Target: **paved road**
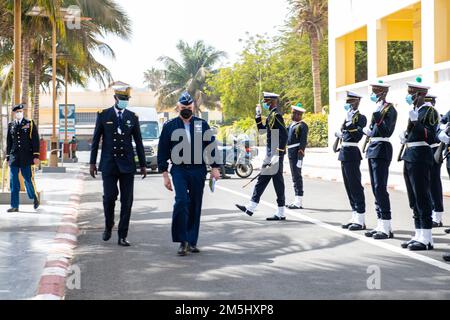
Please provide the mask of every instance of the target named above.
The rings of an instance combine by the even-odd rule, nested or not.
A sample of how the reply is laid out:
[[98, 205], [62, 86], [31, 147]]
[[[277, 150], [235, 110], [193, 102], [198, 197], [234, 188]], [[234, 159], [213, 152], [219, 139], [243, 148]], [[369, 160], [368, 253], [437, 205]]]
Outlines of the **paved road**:
[[[434, 251], [417, 254], [399, 248], [401, 241], [409, 239], [413, 225], [405, 192], [391, 192], [396, 239], [380, 242], [364, 238], [363, 233], [351, 233], [340, 228], [341, 222], [347, 221], [350, 215], [342, 183], [316, 180], [306, 180], [305, 210], [288, 213], [288, 221], [281, 223], [268, 223], [264, 219], [274, 212], [275, 197], [272, 185], [267, 189], [263, 203], [252, 219], [235, 210], [234, 203], [246, 203], [252, 189], [241, 189], [245, 181], [241, 179], [222, 181], [214, 196], [206, 189], [199, 247], [203, 250], [200, 254], [183, 257], [176, 256], [177, 245], [171, 242], [170, 229], [173, 195], [163, 189], [161, 175], [152, 175], [144, 181], [136, 177], [135, 203], [129, 239], [134, 245], [130, 248], [117, 247], [117, 234], [108, 244], [101, 241], [103, 226], [101, 181], [89, 179], [85, 182], [80, 217], [82, 231], [74, 263], [81, 267], [81, 290], [67, 291], [67, 299], [406, 299], [450, 299], [450, 264], [443, 263], [441, 256], [446, 251], [450, 251], [450, 239], [442, 229], [434, 230], [436, 247]], [[374, 269], [380, 272], [380, 290], [368, 290], [367, 283]], [[374, 212], [373, 197], [366, 187], [368, 212]], [[375, 214], [369, 214], [368, 225], [375, 226]], [[292, 197], [291, 185], [287, 176], [287, 197]], [[450, 209], [450, 201], [446, 200], [446, 207]], [[450, 222], [450, 217], [445, 217], [446, 222]]]

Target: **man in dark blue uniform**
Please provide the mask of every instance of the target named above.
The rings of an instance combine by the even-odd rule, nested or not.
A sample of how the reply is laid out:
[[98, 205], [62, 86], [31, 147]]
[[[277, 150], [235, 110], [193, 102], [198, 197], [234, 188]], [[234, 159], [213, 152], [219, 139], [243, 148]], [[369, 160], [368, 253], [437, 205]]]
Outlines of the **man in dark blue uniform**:
[[15, 119], [8, 124], [6, 158], [9, 163], [10, 169], [11, 208], [6, 212], [19, 212], [19, 197], [20, 189], [19, 172], [22, 174], [27, 192], [29, 198], [34, 200], [34, 208], [37, 209], [41, 203], [36, 188], [34, 180], [34, 170], [33, 165], [39, 165], [39, 146], [40, 148], [38, 128], [35, 125], [33, 120], [25, 119], [23, 111], [24, 105], [20, 104], [13, 107]]
[[372, 189], [375, 199], [375, 205], [377, 216], [377, 227], [373, 230], [366, 233], [366, 237], [372, 237], [379, 240], [393, 238], [391, 219], [391, 208], [389, 194], [387, 190], [389, 170], [393, 155], [393, 149], [389, 139], [392, 135], [395, 129], [397, 118], [397, 112], [392, 103], [387, 102], [386, 98], [389, 91], [390, 85], [380, 82], [372, 84], [372, 91], [371, 98], [372, 102], [376, 103], [376, 108], [373, 113], [371, 123], [363, 130], [369, 140], [370, 138], [367, 154]]
[[283, 175], [283, 163], [286, 150], [287, 140], [287, 132], [285, 124], [278, 105], [279, 95], [272, 93], [264, 92], [264, 109], [271, 111], [264, 125], [262, 121], [262, 111], [259, 104], [256, 109], [256, 121], [258, 130], [264, 130], [267, 134], [267, 141], [266, 156], [263, 162], [263, 168], [261, 174], [258, 179], [253, 194], [252, 198], [249, 204], [245, 206], [236, 204], [236, 207], [250, 216], [252, 216], [260, 201], [261, 197], [269, 183], [272, 180], [276, 192], [278, 208], [274, 216], [267, 218], [268, 221], [282, 221], [286, 220], [285, 213], [285, 187]]
[[362, 96], [349, 91], [347, 95], [346, 103], [344, 107], [347, 113], [345, 121], [340, 131], [336, 132], [335, 137], [342, 139], [341, 149], [339, 155], [339, 161], [341, 161], [341, 165], [344, 183], [352, 210], [352, 217], [349, 223], [342, 226], [344, 229], [348, 229], [352, 231], [365, 230], [365, 201], [364, 188], [361, 182], [362, 177], [360, 167], [362, 158], [359, 146], [359, 142], [363, 136], [363, 129], [367, 123], [366, 117], [360, 113], [358, 109]]
[[429, 250], [433, 250], [432, 227], [432, 202], [430, 192], [430, 177], [432, 164], [434, 160], [430, 146], [436, 142], [437, 124], [435, 117], [435, 110], [431, 107], [426, 105], [425, 98], [430, 87], [423, 84], [420, 76], [416, 81], [407, 83], [408, 87], [408, 94], [406, 98], [406, 102], [413, 107], [409, 112], [409, 121], [407, 131], [400, 136], [402, 144], [405, 144], [405, 151], [401, 158], [404, 162], [404, 176], [406, 184], [410, 206], [413, 211], [413, 215], [415, 226], [415, 236], [409, 241], [402, 244], [402, 247], [414, 251]]
[[[201, 251], [197, 247], [199, 233], [203, 194], [207, 172], [206, 164], [212, 166], [211, 179], [218, 180], [220, 176], [220, 161], [215, 160], [217, 148], [215, 139], [207, 122], [193, 115], [194, 100], [187, 92], [182, 94], [177, 105], [180, 116], [165, 123], [159, 140], [158, 153], [158, 169], [163, 175], [165, 186], [169, 191], [173, 191], [172, 183], [169, 177], [169, 159], [172, 165], [170, 172], [175, 190], [175, 202], [172, 220], [172, 241], [180, 244], [177, 255], [184, 256], [189, 252], [197, 253]], [[220, 158], [221, 152], [217, 152]]]
[[306, 112], [301, 103], [298, 104], [292, 107], [292, 124], [287, 128], [288, 134], [287, 146], [291, 172], [293, 180], [295, 193], [295, 199], [292, 204], [286, 206], [290, 209], [303, 209], [303, 198], [304, 194], [302, 173], [303, 161], [308, 141], [308, 131], [309, 129], [306, 123], [302, 120], [303, 116]]
[[128, 87], [115, 87], [115, 97], [116, 102], [114, 106], [99, 113], [97, 119], [91, 148], [90, 169], [91, 176], [95, 179], [97, 172], [96, 162], [100, 142], [102, 139], [102, 147], [101, 158], [99, 168], [102, 174], [104, 195], [103, 200], [105, 219], [105, 230], [103, 234], [103, 240], [107, 241], [111, 238], [112, 230], [114, 226], [114, 215], [115, 203], [119, 194], [118, 181], [120, 186], [120, 192], [121, 210], [118, 231], [119, 240], [118, 245], [126, 247], [131, 246], [127, 239], [133, 201], [134, 185], [134, 177], [136, 170], [135, 157], [132, 139], [135, 143], [137, 155], [140, 163], [141, 175], [145, 178], [147, 174], [146, 169], [146, 162], [139, 121], [138, 117], [132, 112], [127, 110], [131, 89]]
[[[445, 116], [442, 117], [438, 131], [438, 137], [441, 142], [445, 144], [445, 152], [444, 154], [446, 159], [446, 163], [447, 171], [450, 178], [450, 111], [448, 111]], [[450, 253], [446, 253], [448, 254], [444, 254], [444, 260], [449, 261], [450, 261]], [[446, 229], [445, 232], [450, 235], [450, 229]]]
[[[432, 203], [433, 205], [432, 220], [433, 228], [438, 228], [443, 227], [442, 217], [444, 212], [443, 199], [443, 191], [441, 175], [442, 164], [435, 161], [433, 161], [431, 168], [431, 173], [430, 180], [431, 184], [430, 186]], [[437, 96], [429, 94], [425, 97], [425, 107], [433, 108], [434, 112], [432, 119], [435, 122], [440, 122], [440, 116], [439, 112], [435, 109]], [[438, 137], [436, 133], [434, 142], [431, 146], [433, 156], [439, 148], [441, 142]]]

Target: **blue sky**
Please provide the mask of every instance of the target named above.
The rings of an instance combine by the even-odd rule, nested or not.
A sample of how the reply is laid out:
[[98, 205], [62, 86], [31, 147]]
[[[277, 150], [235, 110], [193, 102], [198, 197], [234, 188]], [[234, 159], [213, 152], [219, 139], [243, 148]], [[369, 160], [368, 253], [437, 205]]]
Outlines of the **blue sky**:
[[[190, 43], [200, 39], [213, 46], [228, 53], [228, 60], [223, 63], [228, 64], [236, 60], [237, 54], [242, 47], [242, 43], [238, 43], [240, 38], [245, 38], [245, 33], [275, 35], [283, 24], [288, 15], [288, 6], [286, 0], [172, 0], [116, 0], [127, 12], [133, 23], [133, 38], [128, 42], [110, 36], [105, 40], [113, 47], [117, 56], [116, 60], [106, 59], [99, 56], [99, 60], [112, 70], [114, 79], [129, 83], [135, 87], [143, 87], [143, 71], [154, 66], [158, 66], [157, 60], [162, 54], [177, 58], [176, 43], [181, 39]], [[89, 89], [98, 90], [99, 86], [92, 82]]]

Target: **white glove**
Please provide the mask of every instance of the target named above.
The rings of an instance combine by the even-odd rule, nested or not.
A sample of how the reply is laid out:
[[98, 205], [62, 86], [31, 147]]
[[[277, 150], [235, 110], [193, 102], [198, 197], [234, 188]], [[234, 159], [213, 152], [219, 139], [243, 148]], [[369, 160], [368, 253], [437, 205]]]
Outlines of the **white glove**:
[[340, 131], [338, 131], [335, 133], [335, 137], [338, 138], [342, 139], [343, 135], [344, 134]]
[[266, 155], [263, 161], [263, 167], [269, 166], [271, 162], [271, 157], [270, 157], [267, 155]]
[[303, 160], [298, 160], [297, 165], [296, 164], [297, 168], [301, 169], [303, 164]]
[[446, 131], [441, 131], [438, 136], [439, 140], [444, 143], [446, 144], [450, 144], [450, 137], [444, 132]]
[[384, 107], [384, 103], [379, 103], [381, 104], [377, 104], [375, 112], [380, 112], [382, 111]]
[[260, 117], [262, 114], [262, 109], [260, 105], [257, 105], [256, 108], [256, 117]]
[[347, 112], [346, 119], [347, 124], [348, 122], [352, 122], [353, 114], [353, 110], [350, 110]]
[[373, 131], [368, 127], [367, 127], [363, 129], [364, 134], [369, 137], [372, 137], [373, 135]]
[[418, 121], [419, 116], [419, 112], [414, 109], [413, 109], [409, 111], [409, 117], [412, 122], [414, 122]]
[[407, 140], [405, 131], [404, 133], [403, 131], [399, 136], [402, 146], [404, 144], [406, 144]]

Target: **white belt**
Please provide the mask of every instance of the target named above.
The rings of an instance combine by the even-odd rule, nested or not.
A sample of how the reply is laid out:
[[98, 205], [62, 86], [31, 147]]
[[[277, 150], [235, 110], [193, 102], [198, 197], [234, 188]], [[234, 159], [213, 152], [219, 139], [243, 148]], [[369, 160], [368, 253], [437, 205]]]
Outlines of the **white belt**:
[[416, 142], [406, 143], [407, 148], [416, 147], [422, 147], [424, 146], [429, 147], [431, 146], [427, 143], [423, 141], [419, 141], [421, 142]]
[[430, 145], [430, 148], [435, 149], [433, 148], [438, 148], [440, 145], [440, 143], [437, 143]]
[[385, 137], [384, 138], [382, 137], [373, 137], [375, 138], [371, 138], [370, 141], [373, 142], [390, 142], [390, 139]]
[[300, 143], [296, 143], [298, 144], [288, 145], [287, 148], [290, 149], [300, 146]]
[[341, 146], [344, 147], [359, 147], [359, 143], [353, 142], [342, 142]]

